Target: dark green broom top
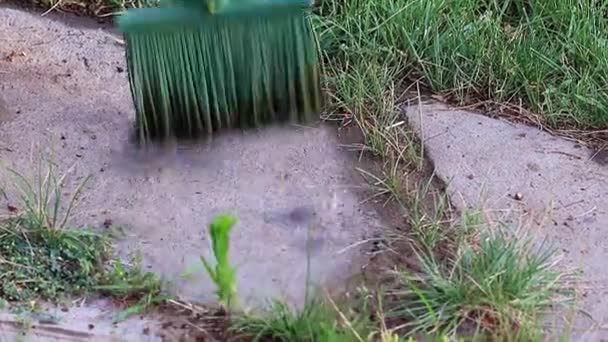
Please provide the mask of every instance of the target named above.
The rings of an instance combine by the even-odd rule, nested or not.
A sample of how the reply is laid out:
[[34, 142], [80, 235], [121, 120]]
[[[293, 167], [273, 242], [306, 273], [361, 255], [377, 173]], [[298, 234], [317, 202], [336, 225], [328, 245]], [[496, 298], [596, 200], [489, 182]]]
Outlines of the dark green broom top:
[[[205, 17], [235, 17], [244, 16], [249, 17], [260, 16], [279, 16], [304, 10], [311, 8], [312, 2], [305, 0], [169, 0], [161, 3], [161, 8], [138, 8], [129, 10], [117, 19], [118, 27], [124, 32], [133, 32], [141, 30], [147, 30], [154, 26], [154, 31], [165, 25], [169, 28], [173, 26], [186, 26], [190, 27], [205, 24]], [[166, 11], [169, 7], [172, 11]]]
[[305, 122], [321, 110], [320, 72], [313, 30], [305, 14], [305, 9], [311, 6], [309, 2], [300, 0], [217, 0], [213, 2], [201, 0], [172, 0], [157, 8], [132, 9], [119, 18], [118, 25], [125, 35], [130, 83], [137, 114], [136, 124], [140, 138], [144, 140], [173, 136], [194, 137], [224, 128], [245, 127], [256, 127], [264, 123], [292, 121]]

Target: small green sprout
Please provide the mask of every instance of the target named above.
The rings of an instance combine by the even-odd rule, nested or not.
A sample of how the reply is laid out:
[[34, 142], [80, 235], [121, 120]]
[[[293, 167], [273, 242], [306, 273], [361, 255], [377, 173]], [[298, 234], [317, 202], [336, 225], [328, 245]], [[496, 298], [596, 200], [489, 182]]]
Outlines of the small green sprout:
[[212, 248], [216, 261], [215, 267], [212, 267], [210, 263], [201, 255], [201, 260], [207, 272], [217, 287], [216, 293], [221, 304], [228, 308], [230, 307], [236, 294], [236, 285], [235, 272], [234, 268], [230, 266], [229, 260], [229, 234], [232, 227], [236, 222], [236, 218], [228, 215], [221, 215], [214, 218], [209, 227], [212, 243]]

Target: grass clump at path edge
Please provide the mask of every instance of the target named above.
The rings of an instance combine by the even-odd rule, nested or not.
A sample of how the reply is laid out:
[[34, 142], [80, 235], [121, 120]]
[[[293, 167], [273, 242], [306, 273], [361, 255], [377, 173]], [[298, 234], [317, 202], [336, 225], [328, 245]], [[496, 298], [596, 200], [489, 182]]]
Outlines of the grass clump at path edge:
[[373, 326], [368, 318], [359, 311], [351, 311], [346, 313], [331, 305], [328, 300], [309, 301], [301, 310], [295, 310], [284, 303], [276, 300], [263, 314], [253, 315], [237, 316], [231, 325], [231, 330], [236, 333], [245, 335], [253, 341], [309, 341], [332, 342], [368, 341], [372, 335]]
[[495, 338], [509, 338], [537, 340], [542, 339], [542, 330], [539, 321], [541, 315], [549, 312], [552, 306], [559, 303], [557, 294], [563, 290], [562, 274], [555, 269], [555, 256], [551, 250], [535, 248], [531, 240], [506, 233], [502, 228], [486, 226], [479, 234], [477, 243], [463, 243], [443, 262], [438, 262], [437, 256], [419, 248], [417, 254], [421, 264], [419, 272], [405, 269], [398, 272], [397, 277], [399, 286], [391, 295], [392, 301], [390, 317], [398, 317], [406, 322], [402, 327], [413, 333], [433, 331], [451, 335], [474, 332], [478, 336], [491, 336]]
[[116, 317], [120, 320], [129, 314], [138, 312], [150, 305], [161, 300], [162, 296], [160, 279], [152, 273], [141, 271], [138, 265], [127, 266], [113, 256], [112, 244], [110, 232], [97, 232], [86, 227], [75, 229], [69, 225], [70, 218], [76, 203], [89, 178], [80, 183], [69, 197], [64, 188], [67, 174], [57, 178], [53, 164], [49, 161], [45, 170], [41, 157], [32, 177], [26, 176], [9, 168], [7, 180], [11, 185], [0, 188], [0, 193], [8, 200], [8, 191], [17, 198], [12, 202], [7, 202], [8, 214], [0, 219], [0, 298], [16, 307], [31, 306], [40, 301], [59, 301], [73, 296], [97, 294], [108, 295], [127, 304], [128, 308]]

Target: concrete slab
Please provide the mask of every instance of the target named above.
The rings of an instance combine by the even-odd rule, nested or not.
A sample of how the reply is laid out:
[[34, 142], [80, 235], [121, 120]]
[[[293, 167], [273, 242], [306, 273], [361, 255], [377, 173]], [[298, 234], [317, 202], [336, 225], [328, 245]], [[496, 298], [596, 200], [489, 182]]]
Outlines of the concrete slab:
[[[546, 238], [564, 254], [564, 267], [576, 267], [582, 270], [585, 289], [581, 289], [586, 297], [582, 308], [592, 315], [600, 326], [604, 326], [608, 320], [608, 269], [605, 264], [608, 257], [608, 166], [598, 161], [593, 152], [573, 142], [553, 136], [534, 128], [491, 118], [479, 114], [453, 109], [438, 103], [426, 103], [421, 105], [413, 104], [405, 107], [408, 121], [424, 142], [425, 149], [435, 166], [437, 173], [448, 185], [447, 189], [455, 206], [461, 209], [470, 206], [494, 210], [498, 213], [519, 213], [530, 223], [541, 238]], [[608, 330], [600, 329], [592, 333], [577, 332], [576, 339], [594, 341], [608, 337]], [[588, 320], [580, 320], [578, 328], [590, 328]]]
[[[307, 256], [306, 242], [309, 231], [312, 237], [311, 270], [312, 281], [339, 290], [346, 279], [359, 268], [360, 250], [349, 246], [365, 238], [380, 225], [375, 212], [359, 204], [356, 189], [360, 184], [351, 177], [352, 167], [350, 157], [339, 149], [335, 131], [326, 127], [272, 127], [264, 130], [225, 134], [207, 143], [175, 146], [161, 151], [138, 152], [128, 143], [128, 128], [134, 115], [128, 86], [123, 49], [112, 34], [105, 30], [72, 26], [38, 15], [2, 7], [0, 14], [0, 91], [5, 102], [4, 109], [16, 115], [0, 124], [0, 160], [26, 172], [31, 168], [30, 155], [32, 144], [54, 149], [54, 158], [62, 170], [76, 164], [67, 187], [89, 174], [93, 175], [74, 222], [102, 227], [104, 223], [123, 227], [126, 235], [120, 246], [123, 252], [141, 251], [146, 267], [163, 275], [174, 282], [176, 293], [185, 299], [205, 303], [215, 303], [214, 288], [200, 266], [199, 255], [209, 256], [207, 225], [215, 214], [228, 212], [238, 216], [239, 222], [233, 231], [232, 260], [238, 267], [239, 292], [244, 305], [261, 304], [272, 297], [283, 298], [296, 305], [302, 304], [305, 291]], [[198, 265], [197, 273], [186, 279], [180, 275], [193, 265]]]
[[0, 341], [57, 342], [61, 341], [80, 342], [88, 341], [121, 342], [134, 341], [159, 342], [163, 341], [161, 328], [162, 322], [158, 317], [141, 317], [133, 316], [117, 324], [113, 324], [115, 309], [109, 301], [99, 300], [83, 305], [76, 305], [66, 311], [56, 307], [50, 307], [43, 317], [24, 317], [5, 313], [0, 315]]

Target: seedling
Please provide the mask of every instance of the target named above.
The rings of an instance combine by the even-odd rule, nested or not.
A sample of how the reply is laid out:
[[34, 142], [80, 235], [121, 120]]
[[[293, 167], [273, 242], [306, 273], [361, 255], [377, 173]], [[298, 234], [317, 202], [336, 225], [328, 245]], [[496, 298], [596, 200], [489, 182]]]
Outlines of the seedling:
[[221, 215], [214, 218], [209, 227], [212, 243], [212, 250], [217, 263], [214, 268], [202, 255], [201, 260], [207, 272], [217, 287], [216, 293], [219, 298], [220, 304], [229, 309], [236, 295], [236, 288], [235, 269], [229, 265], [229, 234], [232, 227], [236, 222], [236, 218], [228, 215]]

